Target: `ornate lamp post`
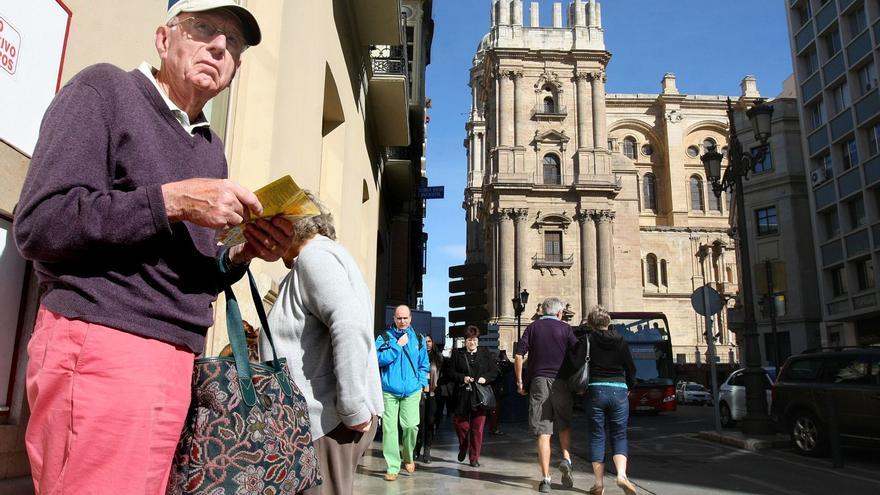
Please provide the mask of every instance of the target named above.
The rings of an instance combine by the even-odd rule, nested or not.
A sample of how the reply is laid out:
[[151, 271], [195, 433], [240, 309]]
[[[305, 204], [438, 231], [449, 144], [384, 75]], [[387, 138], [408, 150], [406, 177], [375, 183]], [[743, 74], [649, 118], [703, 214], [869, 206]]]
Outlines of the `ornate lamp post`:
[[526, 307], [529, 297], [528, 291], [524, 289], [520, 292], [520, 283], [518, 280], [517, 283], [515, 293], [512, 299], [514, 312], [517, 322], [517, 344], [521, 338], [521, 316]]
[[737, 217], [736, 234], [740, 258], [742, 279], [741, 290], [744, 312], [743, 331], [745, 343], [745, 357], [746, 415], [742, 422], [742, 431], [747, 434], [769, 434], [774, 430], [767, 411], [766, 382], [761, 364], [760, 349], [754, 313], [752, 270], [749, 251], [747, 219], [744, 203], [743, 182], [753, 170], [755, 165], [763, 162], [767, 152], [771, 129], [772, 106], [765, 105], [762, 99], [756, 100], [754, 106], [746, 112], [752, 126], [756, 139], [761, 145], [754, 153], [744, 150], [737, 136], [733, 108], [729, 97], [727, 101], [729, 125], [728, 148], [728, 164], [722, 175], [721, 166], [723, 156], [712, 147], [701, 157], [708, 180], [712, 183], [713, 192], [719, 199], [722, 192], [734, 190]]

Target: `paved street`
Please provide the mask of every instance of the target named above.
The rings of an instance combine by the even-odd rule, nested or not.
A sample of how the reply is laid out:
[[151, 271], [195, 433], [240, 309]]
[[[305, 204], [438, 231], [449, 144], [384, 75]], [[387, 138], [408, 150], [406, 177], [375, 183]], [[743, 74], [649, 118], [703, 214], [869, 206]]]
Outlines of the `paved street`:
[[[712, 408], [682, 405], [676, 413], [656, 416], [634, 416], [631, 420], [630, 438], [631, 454], [630, 476], [642, 493], [672, 495], [718, 494], [785, 495], [880, 493], [880, 450], [850, 447], [845, 450], [845, 469], [832, 470], [830, 458], [814, 459], [798, 455], [789, 448], [752, 452], [695, 438], [695, 432], [712, 428]], [[369, 450], [356, 476], [355, 487], [358, 494], [433, 494], [448, 491], [485, 494], [502, 493], [534, 493], [538, 477], [534, 444], [526, 433], [524, 423], [505, 423], [503, 436], [486, 435], [481, 468], [477, 469], [456, 461], [457, 445], [450, 423], [445, 422], [433, 450], [435, 461], [429, 465], [419, 464], [415, 474], [409, 476], [404, 472], [396, 482], [384, 482], [385, 465], [378, 442]], [[553, 471], [554, 493], [585, 493], [594, 482], [587, 460], [585, 416], [576, 412], [574, 446], [575, 489], [565, 491], [560, 484], [558, 470]], [[0, 495], [31, 495], [26, 480], [0, 481]], [[612, 473], [606, 481], [606, 495], [618, 495], [623, 492], [615, 486]], [[558, 452], [554, 452], [554, 460], [558, 460]]]
[[[755, 453], [695, 438], [695, 432], [712, 428], [712, 408], [684, 405], [676, 413], [657, 416], [634, 416], [631, 421], [631, 459], [630, 476], [642, 493], [677, 495], [704, 494], [847, 494], [880, 492], [880, 458], [876, 450], [846, 449], [846, 469], [832, 470], [830, 460], [805, 458], [785, 448]], [[442, 492], [447, 489], [469, 493], [534, 493], [537, 483], [536, 452], [533, 443], [526, 435], [524, 423], [506, 424], [504, 436], [487, 435], [480, 469], [456, 461], [457, 446], [451, 427], [447, 422], [433, 452], [436, 461], [430, 465], [419, 464], [415, 475], [403, 473], [397, 481], [389, 483], [382, 479], [385, 467], [378, 441], [369, 452], [356, 478], [356, 492], [367, 494], [424, 494]], [[560, 484], [558, 471], [553, 471], [553, 489], [559, 493], [586, 493], [594, 481], [587, 461], [585, 417], [581, 414], [576, 417], [574, 458], [575, 486], [574, 490], [564, 490]], [[606, 481], [606, 495], [616, 495], [623, 492], [613, 484], [614, 478], [612, 474]]]

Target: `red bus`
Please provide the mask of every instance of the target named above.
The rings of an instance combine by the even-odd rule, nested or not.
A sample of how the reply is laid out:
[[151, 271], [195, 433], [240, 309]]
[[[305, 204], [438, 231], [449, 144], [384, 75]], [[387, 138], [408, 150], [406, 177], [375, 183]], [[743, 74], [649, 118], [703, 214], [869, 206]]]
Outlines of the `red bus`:
[[663, 411], [676, 411], [675, 390], [675, 370], [668, 321], [663, 313], [649, 312], [611, 312], [612, 326], [628, 343], [636, 368], [636, 383], [630, 394], [630, 411], [662, 412]]

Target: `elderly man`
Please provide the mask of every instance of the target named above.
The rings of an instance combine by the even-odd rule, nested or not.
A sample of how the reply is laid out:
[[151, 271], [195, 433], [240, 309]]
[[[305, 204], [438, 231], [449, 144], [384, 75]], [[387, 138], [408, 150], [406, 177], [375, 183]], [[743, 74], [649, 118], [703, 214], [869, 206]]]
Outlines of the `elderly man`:
[[[569, 488], [573, 486], [572, 469], [569, 452], [571, 437], [570, 427], [573, 407], [572, 395], [563, 370], [569, 349], [576, 345], [577, 340], [571, 327], [560, 319], [565, 306], [557, 297], [549, 297], [542, 302], [541, 307], [543, 316], [528, 326], [523, 334], [516, 351], [514, 364], [518, 393], [526, 396], [525, 384], [529, 384], [529, 422], [530, 432], [537, 437], [538, 458], [542, 474], [538, 487], [539, 492], [546, 493], [551, 490], [550, 475], [550, 442], [555, 425], [558, 429], [563, 459], [559, 464], [563, 486]], [[523, 381], [523, 358], [528, 354], [528, 376]]]
[[383, 453], [387, 466], [385, 481], [396, 481], [401, 467], [401, 453], [398, 438], [398, 421], [402, 432], [404, 470], [412, 474], [416, 468], [413, 454], [418, 434], [419, 410], [422, 389], [428, 385], [430, 369], [424, 338], [411, 327], [411, 311], [407, 305], [399, 305], [394, 312], [394, 322], [376, 341], [383, 394], [384, 412], [382, 417]]
[[[301, 220], [294, 224], [293, 242], [282, 258], [291, 271], [280, 284], [277, 300], [268, 317], [277, 352], [287, 358], [294, 381], [299, 385], [307, 401], [311, 420], [311, 431], [324, 479], [324, 483], [305, 491], [305, 495], [349, 495], [353, 493], [353, 476], [359, 460], [375, 437], [379, 415], [383, 413], [383, 402], [376, 350], [373, 344], [373, 308], [369, 289], [355, 261], [346, 249], [337, 242], [332, 216], [320, 200], [306, 190], [307, 196], [319, 207], [320, 215]], [[268, 339], [263, 334], [260, 349], [269, 349]]]
[[169, 10], [166, 23], [155, 30], [155, 45], [161, 62], [158, 70], [146, 64], [128, 73], [106, 63], [84, 69], [61, 90], [47, 110], [17, 210], [13, 231], [21, 255], [33, 261], [44, 293], [28, 348], [27, 391], [31, 414], [25, 440], [37, 493], [164, 493], [175, 448], [189, 404], [193, 358], [203, 351], [206, 330], [213, 322], [212, 304], [220, 290], [243, 274], [245, 264], [255, 257], [276, 261], [291, 238], [291, 224], [283, 219], [248, 224], [245, 243], [224, 251], [215, 246], [215, 229], [237, 225], [263, 210], [255, 195], [228, 179], [223, 147], [202, 113], [203, 106], [232, 82], [246, 47], [260, 43], [260, 29], [252, 14], [231, 0], [181, 0]]

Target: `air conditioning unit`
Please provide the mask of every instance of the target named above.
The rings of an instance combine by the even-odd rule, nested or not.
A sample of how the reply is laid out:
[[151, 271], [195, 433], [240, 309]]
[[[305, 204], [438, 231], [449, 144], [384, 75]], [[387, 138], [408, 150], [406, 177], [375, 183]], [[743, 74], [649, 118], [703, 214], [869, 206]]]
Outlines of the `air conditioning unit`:
[[825, 170], [820, 168], [812, 171], [810, 174], [811, 185], [815, 186], [827, 180], [828, 176]]

